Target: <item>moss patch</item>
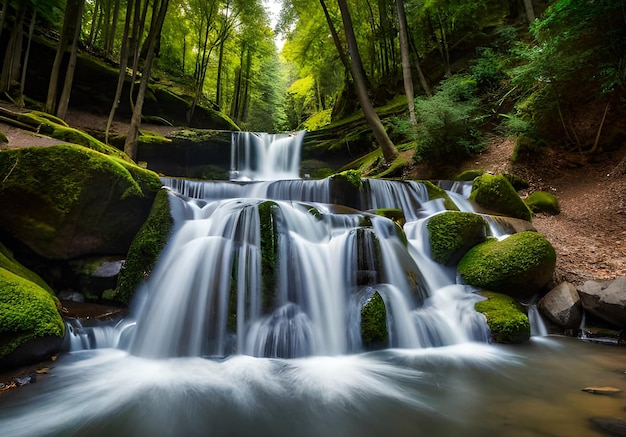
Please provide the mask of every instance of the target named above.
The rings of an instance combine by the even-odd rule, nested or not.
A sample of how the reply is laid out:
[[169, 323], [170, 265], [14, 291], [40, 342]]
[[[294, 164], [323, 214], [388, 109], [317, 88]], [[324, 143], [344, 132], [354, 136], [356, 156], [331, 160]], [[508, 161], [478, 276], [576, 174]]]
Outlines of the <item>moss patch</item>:
[[491, 333], [492, 341], [498, 343], [521, 343], [530, 339], [530, 322], [521, 305], [511, 297], [502, 294], [486, 291], [479, 293], [487, 299], [475, 304], [475, 310], [485, 315]]
[[486, 240], [487, 224], [483, 218], [479, 215], [467, 212], [457, 212], [449, 211], [431, 217], [427, 224], [431, 249], [432, 258], [439, 263], [447, 265], [455, 265], [469, 249]]
[[169, 198], [166, 190], [162, 189], [157, 194], [147, 220], [142, 226], [133, 241], [124, 264], [120, 272], [116, 289], [114, 299], [126, 304], [130, 302], [138, 286], [148, 278], [161, 252], [167, 243], [173, 227], [173, 219], [171, 215]]
[[550, 193], [542, 191], [536, 191], [529, 195], [525, 200], [526, 205], [535, 213], [539, 212], [543, 212], [552, 215], [556, 215], [560, 213], [560, 206], [558, 200], [555, 196]]
[[336, 180], [340, 179], [344, 180], [357, 189], [361, 189], [363, 184], [360, 171], [356, 170], [347, 170], [340, 173], [339, 172], [331, 177]]
[[70, 127], [60, 119], [47, 114], [34, 111], [18, 115], [18, 121], [38, 128], [39, 132], [43, 134], [62, 141], [86, 147], [104, 154], [114, 156], [128, 162], [131, 162], [130, 158], [123, 152], [98, 140], [85, 132]]
[[384, 348], [388, 346], [388, 337], [386, 309], [384, 301], [378, 292], [374, 292], [370, 298], [366, 301], [361, 310], [361, 335], [363, 347], [369, 350], [376, 348]]
[[126, 253], [134, 235], [146, 218], [155, 195], [162, 185], [156, 174], [115, 157], [99, 153], [85, 147], [69, 145], [46, 146], [0, 151], [0, 203], [12, 207], [0, 209], [0, 226], [41, 256], [53, 259], [66, 259], [92, 253], [105, 254], [115, 254]]
[[471, 193], [469, 199], [486, 209], [511, 217], [523, 219], [528, 221], [532, 221], [532, 213], [519, 196], [516, 191], [507, 178], [501, 175], [484, 174], [474, 180]]
[[64, 333], [64, 324], [57, 310], [54, 299], [48, 292], [36, 284], [13, 273], [0, 267], [0, 358], [12, 352], [18, 347], [28, 341], [38, 337], [53, 336], [62, 337]]
[[0, 244], [0, 267], [37, 285], [45, 290], [52, 296], [55, 301], [58, 301], [54, 292], [50, 286], [38, 275], [34, 272], [25, 267], [14, 258], [12, 252], [1, 243]]
[[473, 169], [469, 170], [466, 170], [459, 174], [453, 177], [453, 180], [458, 181], [471, 181], [485, 173], [483, 170], [478, 170]]
[[556, 261], [556, 253], [549, 241], [536, 232], [528, 231], [514, 234], [501, 241], [491, 239], [470, 249], [457, 265], [458, 271], [466, 284], [512, 296], [530, 298], [544, 288], [551, 280]]
[[458, 211], [458, 207], [456, 205], [448, 195], [445, 190], [435, 185], [432, 182], [425, 180], [417, 182], [424, 184], [427, 190], [429, 200], [443, 199], [444, 207], [448, 210], [454, 211]]

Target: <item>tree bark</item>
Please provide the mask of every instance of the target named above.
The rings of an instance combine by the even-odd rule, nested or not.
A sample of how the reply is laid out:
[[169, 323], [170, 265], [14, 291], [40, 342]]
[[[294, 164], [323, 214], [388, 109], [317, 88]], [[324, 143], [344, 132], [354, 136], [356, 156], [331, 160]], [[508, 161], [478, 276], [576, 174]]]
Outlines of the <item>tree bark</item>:
[[[155, 32], [151, 32], [152, 37], [149, 42], [143, 69], [142, 73], [142, 77], [134, 107], [130, 126], [127, 135], [124, 147], [124, 151], [131, 159], [136, 160], [137, 152], [137, 139], [141, 122], [142, 111], [145, 95], [150, 77], [151, 69], [155, 51], [157, 37], [161, 32], [168, 6], [169, 0], [162, 0], [159, 2], [155, 1], [154, 10], [153, 14], [157, 15], [157, 19], [152, 23], [156, 27]], [[161, 5], [158, 8], [157, 3]]]
[[411, 124], [416, 125], [417, 123], [415, 112], [414, 96], [414, 92], [411, 68], [406, 16], [402, 0], [395, 0], [398, 18], [400, 43], [403, 76], [405, 92], [407, 97]]
[[365, 79], [362, 73], [363, 69], [353, 28], [352, 21], [346, 0], [338, 0], [340, 9], [349, 52], [351, 69], [358, 99], [363, 111], [365, 117], [382, 151], [384, 159], [389, 163], [397, 157], [397, 151], [395, 146], [389, 138], [382, 124], [369, 99], [368, 92]]
[[126, 75], [126, 70], [128, 63], [128, 54], [129, 50], [128, 35], [130, 30], [131, 18], [133, 14], [133, 2], [129, 1], [127, 7], [123, 33], [120, 57], [120, 63], [117, 84], [112, 106], [110, 111], [105, 130], [105, 143], [108, 143], [109, 132], [115, 116], [116, 111], [119, 105]]
[[3, 92], [9, 91], [13, 83], [18, 81], [20, 76], [20, 72], [23, 31], [23, 23], [26, 13], [26, 3], [20, 3], [17, 10], [14, 24], [9, 37], [0, 76], [0, 91]]
[[68, 109], [72, 85], [77, 62], [77, 55], [81, 29], [82, 19], [82, 15], [85, 0], [79, 0], [78, 5], [78, 9], [75, 26], [73, 39], [71, 49], [70, 58], [66, 72], [64, 83], [56, 114], [61, 119], [65, 118]]
[[525, 10], [528, 21], [531, 23], [536, 19], [535, 15], [532, 0], [523, 0]]
[[333, 23], [324, 0], [319, 0], [320, 4], [322, 8], [328, 25], [332, 36], [333, 41], [338, 52], [340, 59], [346, 70], [346, 71], [350, 71], [350, 65], [345, 53], [343, 49], [343, 46], [335, 27]]
[[7, 14], [7, 10], [9, 6], [9, 1], [7, 0], [3, 0], [2, 5], [2, 10], [0, 13], [0, 36], [2, 33]]

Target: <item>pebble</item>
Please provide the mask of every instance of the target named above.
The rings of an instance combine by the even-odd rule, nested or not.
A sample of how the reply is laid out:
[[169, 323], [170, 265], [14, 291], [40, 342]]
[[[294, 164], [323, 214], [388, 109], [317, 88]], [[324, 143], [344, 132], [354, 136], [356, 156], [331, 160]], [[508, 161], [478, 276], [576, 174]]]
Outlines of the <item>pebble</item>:
[[589, 386], [591, 387], [586, 387], [582, 389], [582, 391], [594, 394], [605, 395], [614, 395], [622, 392], [622, 390], [614, 387], [606, 386]]

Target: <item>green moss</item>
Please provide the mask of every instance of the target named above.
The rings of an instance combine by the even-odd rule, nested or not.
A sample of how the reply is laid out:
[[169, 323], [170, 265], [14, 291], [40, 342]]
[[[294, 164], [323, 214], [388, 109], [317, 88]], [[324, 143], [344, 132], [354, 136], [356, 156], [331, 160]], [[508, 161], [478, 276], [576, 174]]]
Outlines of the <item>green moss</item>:
[[521, 305], [511, 297], [497, 293], [485, 291], [479, 293], [487, 299], [475, 304], [475, 310], [485, 315], [491, 333], [492, 341], [499, 343], [521, 343], [530, 339], [530, 322]]
[[278, 238], [277, 225], [275, 215], [278, 210], [276, 202], [266, 201], [259, 204], [258, 208], [260, 223], [261, 265], [262, 283], [262, 309], [265, 314], [270, 313], [273, 309], [276, 286], [279, 256], [278, 249]]
[[386, 307], [384, 301], [378, 292], [374, 292], [370, 298], [366, 301], [361, 310], [361, 335], [363, 347], [367, 349], [380, 348], [384, 348], [388, 346], [388, 339], [387, 320]]
[[443, 199], [444, 207], [448, 210], [454, 211], [458, 211], [458, 207], [456, 205], [448, 195], [445, 190], [435, 185], [432, 182], [425, 180], [421, 181], [417, 181], [425, 185], [428, 194], [429, 200]]
[[525, 200], [525, 202], [530, 209], [535, 213], [539, 212], [543, 212], [552, 215], [556, 215], [560, 213], [560, 206], [558, 200], [555, 196], [550, 193], [542, 191], [536, 191], [529, 195]]
[[1, 131], [0, 132], [0, 144], [4, 144], [8, 143], [8, 138], [7, 138], [5, 133]]
[[513, 296], [530, 297], [543, 289], [551, 280], [556, 261], [556, 253], [550, 242], [537, 232], [526, 231], [512, 235], [501, 241], [491, 239], [470, 249], [458, 264], [457, 269], [466, 284]]
[[468, 198], [484, 208], [504, 215], [529, 221], [532, 221], [532, 213], [519, 196], [514, 188], [508, 180], [502, 175], [484, 174], [474, 180], [471, 194]]
[[169, 198], [166, 190], [162, 189], [158, 192], [147, 220], [140, 229], [132, 243], [125, 262], [120, 272], [114, 298], [118, 301], [128, 304], [132, 298], [138, 286], [148, 278], [170, 236], [173, 225], [173, 219], [171, 215]]
[[64, 324], [57, 310], [54, 300], [49, 292], [32, 282], [0, 267], [0, 358], [12, 352], [23, 343], [38, 337], [52, 336], [63, 337], [64, 333]]
[[485, 173], [483, 170], [479, 170], [471, 169], [470, 170], [466, 170], [457, 175], [453, 177], [453, 180], [458, 181], [471, 181]]
[[397, 234], [401, 241], [405, 246], [408, 246], [408, 240], [404, 231], [403, 227], [406, 222], [406, 219], [403, 210], [394, 208], [380, 208], [376, 210], [376, 214], [384, 217], [388, 218], [394, 222], [396, 229]]
[[107, 155], [115, 156], [127, 162], [131, 162], [130, 158], [124, 153], [114, 147], [107, 145], [86, 133], [70, 127], [59, 119], [60, 123], [54, 121], [56, 118], [49, 115], [37, 112], [21, 113], [17, 120], [38, 128], [39, 132], [61, 141], [83, 146]]
[[53, 290], [39, 275], [25, 267], [14, 258], [10, 250], [5, 247], [1, 242], [0, 244], [0, 267], [37, 285], [47, 291], [53, 298], [56, 302], [58, 300]]
[[432, 258], [439, 263], [447, 265], [455, 265], [469, 249], [486, 240], [487, 224], [483, 218], [479, 215], [467, 212], [457, 212], [449, 211], [431, 217], [427, 224], [431, 249]]
[[380, 171], [374, 171], [368, 176], [378, 178], [388, 178], [392, 177], [401, 176], [403, 169], [410, 164], [409, 160], [401, 156], [398, 156], [387, 166]]
[[360, 171], [356, 170], [347, 170], [336, 174], [331, 177], [334, 179], [342, 179], [346, 181], [358, 190], [362, 187], [363, 184]]
[[517, 191], [525, 189], [529, 187], [529, 185], [527, 181], [516, 175], [508, 173], [504, 173], [503, 175], [510, 183], [514, 188]]

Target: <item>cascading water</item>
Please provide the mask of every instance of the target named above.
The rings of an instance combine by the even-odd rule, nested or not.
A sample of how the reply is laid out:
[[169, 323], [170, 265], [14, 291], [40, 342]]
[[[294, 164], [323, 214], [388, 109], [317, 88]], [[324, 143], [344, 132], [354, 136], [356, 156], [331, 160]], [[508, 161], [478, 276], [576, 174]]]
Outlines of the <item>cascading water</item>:
[[[74, 321], [67, 339], [74, 351], [59, 360], [51, 378], [0, 398], [0, 431], [8, 437], [58, 436], [245, 436], [256, 435], [320, 437], [430, 436], [539, 435], [600, 435], [584, 421], [589, 414], [620, 415], [621, 401], [598, 403], [595, 399], [570, 396], [590, 381], [619, 387], [622, 358], [618, 351], [603, 351], [608, 371], [599, 369], [588, 344], [548, 340], [512, 350], [487, 344], [488, 334], [484, 318], [473, 310], [478, 298], [471, 288], [457, 283], [456, 268], [442, 266], [431, 259], [426, 225], [430, 217], [445, 210], [442, 200], [430, 200], [421, 183], [366, 180], [350, 208], [329, 205], [342, 197], [333, 192], [332, 181], [295, 180], [238, 182], [206, 182], [163, 179], [169, 193], [176, 228], [149, 280], [137, 291], [130, 316], [113, 326], [84, 326]], [[402, 241], [396, 223], [363, 210], [401, 207], [407, 220]], [[525, 228], [528, 224], [488, 217], [492, 235], [500, 236]], [[473, 209], [466, 199], [467, 184], [448, 191], [461, 210]], [[251, 163], [233, 167], [239, 177], [250, 178], [258, 171]], [[256, 156], [246, 145], [232, 154]]]

